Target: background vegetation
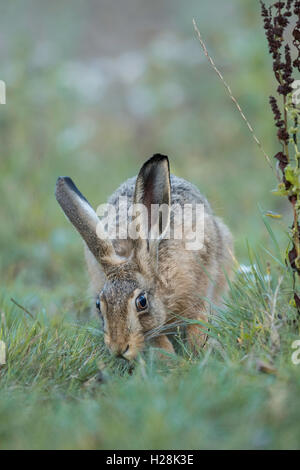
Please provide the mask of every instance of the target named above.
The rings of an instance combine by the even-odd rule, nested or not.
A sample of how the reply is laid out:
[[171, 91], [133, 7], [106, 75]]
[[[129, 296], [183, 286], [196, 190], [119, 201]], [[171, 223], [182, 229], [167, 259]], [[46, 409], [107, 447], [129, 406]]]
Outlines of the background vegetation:
[[[125, 0], [117, 2], [89, 0], [58, 1], [17, 0], [1, 5], [0, 51], [1, 77], [7, 84], [7, 104], [0, 106], [1, 149], [0, 154], [0, 280], [0, 337], [7, 345], [7, 364], [0, 367], [0, 448], [300, 448], [299, 407], [300, 366], [291, 364], [292, 342], [300, 337], [294, 310], [289, 304], [290, 287], [278, 243], [286, 237], [279, 219], [265, 221], [264, 210], [280, 212], [289, 222], [288, 204], [268, 192], [276, 186], [276, 179], [217, 78], [209, 67], [194, 33], [191, 20], [195, 18], [210, 50], [270, 155], [277, 150], [268, 98], [275, 88], [257, 2], [250, 0], [157, 1]], [[169, 155], [173, 172], [194, 182], [208, 198], [218, 215], [222, 216], [234, 234], [237, 261], [243, 266], [231, 288], [226, 311], [217, 311], [216, 325], [210, 331], [211, 345], [196, 358], [179, 343], [180, 353], [167, 373], [152, 351], [131, 371], [107, 358], [97, 320], [89, 317], [90, 300], [80, 239], [63, 215], [54, 198], [55, 181], [58, 175], [70, 175], [96, 208], [123, 180], [135, 174], [145, 159], [157, 151]], [[26, 308], [27, 313], [12, 302], [11, 297]], [[104, 371], [99, 379], [99, 364]]]

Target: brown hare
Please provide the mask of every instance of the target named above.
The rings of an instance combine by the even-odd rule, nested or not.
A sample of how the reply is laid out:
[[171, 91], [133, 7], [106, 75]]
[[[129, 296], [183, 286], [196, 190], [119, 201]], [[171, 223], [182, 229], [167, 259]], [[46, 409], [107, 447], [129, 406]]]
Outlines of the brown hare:
[[[64, 212], [84, 240], [86, 260], [96, 307], [102, 317], [105, 343], [111, 352], [128, 360], [134, 359], [147, 342], [168, 352], [174, 352], [172, 343], [167, 335], [183, 323], [183, 319], [200, 320], [200, 322], [186, 322], [186, 336], [191, 347], [197, 350], [205, 344], [206, 335], [201, 322], [207, 322], [210, 301], [215, 304], [219, 303], [227, 285], [226, 274], [230, 275], [232, 262], [232, 238], [228, 229], [218, 217], [214, 216], [208, 203], [195, 186], [183, 179], [170, 174], [168, 157], [156, 154], [143, 165], [137, 177], [132, 178], [123, 183], [108, 200], [109, 207], [115, 210], [117, 230], [126, 222], [139, 220], [135, 227], [137, 236], [114, 236], [110, 227], [105, 227], [91, 206], [68, 177], [57, 178], [56, 197]], [[129, 204], [146, 207], [146, 218], [136, 218], [120, 208], [120, 200], [126, 197]], [[183, 223], [187, 230], [182, 230], [182, 218], [177, 217], [172, 208], [192, 208]], [[188, 246], [192, 236], [197, 237], [201, 231], [202, 245]], [[165, 207], [165, 211], [159, 211], [155, 217], [150, 216], [152, 207]], [[199, 226], [196, 220], [198, 205], [202, 209]]]

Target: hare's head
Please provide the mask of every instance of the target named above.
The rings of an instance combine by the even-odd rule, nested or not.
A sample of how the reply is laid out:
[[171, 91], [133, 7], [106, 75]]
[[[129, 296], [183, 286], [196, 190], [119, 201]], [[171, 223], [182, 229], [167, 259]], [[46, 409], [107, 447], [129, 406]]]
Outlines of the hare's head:
[[[119, 255], [115, 241], [110, 240], [97, 215], [88, 202], [78, 190], [70, 178], [66, 177], [60, 177], [57, 182], [56, 191], [56, 197], [66, 215], [78, 231], [106, 275], [106, 280], [102, 290], [97, 296], [96, 305], [103, 322], [105, 342], [112, 353], [130, 360], [135, 358], [144, 346], [144, 342], [153, 330], [163, 325], [166, 319], [166, 310], [161, 292], [163, 291], [159, 274], [158, 245], [169, 225], [170, 215], [170, 178], [168, 157], [156, 154], [143, 165], [137, 177], [133, 202], [136, 207], [144, 207], [143, 217], [133, 219], [139, 235], [127, 241], [130, 248], [126, 257]], [[161, 211], [157, 212], [155, 217], [151, 211], [153, 205], [164, 207], [164, 218]]]

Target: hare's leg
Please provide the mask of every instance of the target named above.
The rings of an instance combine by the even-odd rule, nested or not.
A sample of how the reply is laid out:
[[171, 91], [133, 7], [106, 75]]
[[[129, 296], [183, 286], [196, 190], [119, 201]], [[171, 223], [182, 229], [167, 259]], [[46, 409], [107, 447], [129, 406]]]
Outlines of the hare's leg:
[[[191, 348], [194, 352], [197, 352], [205, 346], [207, 339], [207, 335], [205, 331], [204, 332], [204, 327], [200, 324], [189, 324], [187, 327], [187, 337], [188, 343]], [[204, 313], [199, 314], [198, 312], [192, 319], [207, 322], [207, 315]]]
[[168, 352], [173, 354], [175, 353], [174, 350], [173, 346], [171, 342], [167, 337], [166, 335], [161, 335], [153, 340], [152, 342], [153, 346], [164, 350]]

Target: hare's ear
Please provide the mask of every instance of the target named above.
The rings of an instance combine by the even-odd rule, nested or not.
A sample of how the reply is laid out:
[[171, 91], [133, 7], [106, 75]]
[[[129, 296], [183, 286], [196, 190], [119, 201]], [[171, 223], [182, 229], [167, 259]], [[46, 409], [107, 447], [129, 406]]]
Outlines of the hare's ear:
[[146, 234], [149, 242], [158, 242], [164, 235], [169, 227], [170, 219], [171, 190], [170, 185], [170, 174], [168, 157], [160, 154], [156, 154], [145, 163], [137, 176], [134, 198], [134, 204], [143, 204], [147, 212], [147, 227], [143, 230]]
[[95, 257], [103, 266], [111, 264], [120, 264], [123, 260], [116, 255], [112, 243], [107, 237], [104, 229], [96, 213], [86, 199], [76, 187], [71, 178], [67, 177], [60, 177], [57, 179], [55, 195], [58, 202], [62, 208], [65, 214], [80, 234]]

